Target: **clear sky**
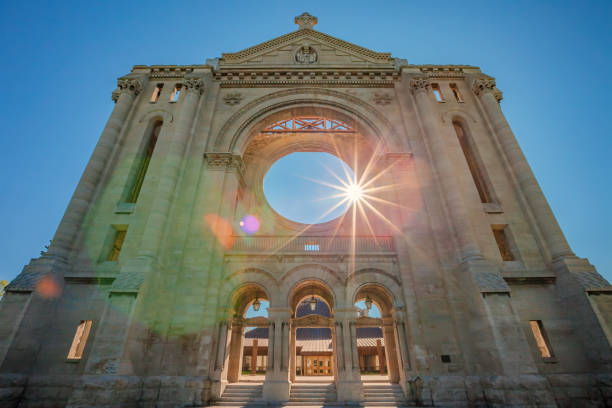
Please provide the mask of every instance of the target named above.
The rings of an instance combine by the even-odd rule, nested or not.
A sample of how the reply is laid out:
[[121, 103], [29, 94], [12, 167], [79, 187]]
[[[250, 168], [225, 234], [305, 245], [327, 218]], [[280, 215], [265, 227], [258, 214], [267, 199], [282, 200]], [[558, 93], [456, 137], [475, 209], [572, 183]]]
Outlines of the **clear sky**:
[[608, 279], [612, 279], [611, 205], [612, 143], [611, 99], [612, 2], [608, 1], [449, 1], [313, 1], [306, 2], [110, 1], [99, 2], [67, 1], [4, 1], [0, 3], [0, 68], [6, 91], [0, 101], [1, 129], [0, 144], [2, 170], [0, 212], [2, 219], [0, 279], [12, 279], [32, 257], [36, 257], [52, 237], [113, 106], [110, 96], [118, 77], [128, 73], [134, 64], [200, 64], [225, 52], [234, 52], [294, 30], [293, 17], [307, 11], [319, 18], [318, 30], [371, 49], [387, 52], [416, 64], [471, 64], [496, 77], [498, 86], [505, 94], [501, 105], [575, 253], [589, 258]]

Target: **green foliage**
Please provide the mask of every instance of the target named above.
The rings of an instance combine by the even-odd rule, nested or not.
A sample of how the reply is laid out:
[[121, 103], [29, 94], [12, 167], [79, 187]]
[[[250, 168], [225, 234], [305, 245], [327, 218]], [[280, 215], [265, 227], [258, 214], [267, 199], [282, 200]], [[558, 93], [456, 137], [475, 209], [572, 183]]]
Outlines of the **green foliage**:
[[0, 298], [2, 298], [5, 292], [4, 289], [7, 286], [9, 282], [6, 280], [0, 280]]

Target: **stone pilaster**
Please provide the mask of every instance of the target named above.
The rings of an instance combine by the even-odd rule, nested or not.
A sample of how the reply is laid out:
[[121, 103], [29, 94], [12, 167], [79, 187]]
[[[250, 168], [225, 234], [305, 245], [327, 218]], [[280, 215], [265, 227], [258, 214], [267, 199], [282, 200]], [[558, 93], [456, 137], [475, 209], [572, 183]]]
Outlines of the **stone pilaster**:
[[282, 308], [268, 308], [268, 312], [271, 325], [269, 326], [270, 334], [268, 358], [269, 363], [263, 387], [263, 397], [265, 401], [281, 402], [289, 400], [290, 387], [289, 376], [289, 350], [290, 342], [289, 335], [291, 310]]
[[68, 258], [73, 248], [76, 237], [80, 230], [86, 215], [94, 198], [103, 174], [110, 161], [112, 152], [115, 147], [128, 115], [132, 107], [134, 100], [143, 88], [143, 79], [126, 77], [118, 80], [118, 90], [113, 93], [113, 99], [116, 103], [114, 108], [75, 191], [51, 243], [48, 254], [64, 258]]
[[439, 181], [442, 186], [443, 193], [459, 245], [459, 253], [462, 261], [484, 259], [469, 221], [468, 212], [461, 196], [460, 187], [457, 182], [454, 170], [446, 150], [446, 141], [437, 125], [437, 116], [433, 110], [429, 93], [430, 84], [428, 79], [416, 77], [411, 80], [410, 86], [415, 99], [419, 114], [424, 130], [426, 139], [431, 151], [434, 166], [437, 171]]
[[535, 220], [549, 250], [552, 260], [574, 255], [526, 159], [500, 107], [501, 93], [495, 86], [495, 82], [492, 78], [475, 79], [472, 89], [479, 99], [483, 107], [506, 157], [512, 173], [534, 216]]
[[231, 320], [222, 318], [216, 326], [216, 352], [213, 361], [213, 372], [211, 382], [211, 398], [216, 399], [220, 398], [227, 384], [228, 362], [229, 356], [228, 349], [230, 346], [231, 335], [232, 325]]
[[336, 343], [337, 349], [339, 366], [337, 368], [337, 397], [339, 402], [353, 403], [357, 403], [363, 400], [363, 389], [361, 379], [359, 361], [357, 349], [357, 343], [356, 326], [357, 310], [353, 307], [344, 309], [340, 308], [334, 308], [335, 316], [337, 320], [336, 326], [336, 333], [337, 339]]

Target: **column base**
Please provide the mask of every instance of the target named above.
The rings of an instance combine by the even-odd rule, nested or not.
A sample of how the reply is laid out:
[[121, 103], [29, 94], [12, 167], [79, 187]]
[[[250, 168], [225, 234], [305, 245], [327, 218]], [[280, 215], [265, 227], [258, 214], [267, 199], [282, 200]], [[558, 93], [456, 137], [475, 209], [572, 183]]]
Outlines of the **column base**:
[[263, 386], [263, 399], [267, 402], [285, 402], [289, 400], [290, 396], [290, 382], [287, 380], [269, 380], [265, 379]]
[[337, 401], [350, 404], [362, 402], [364, 400], [363, 389], [363, 384], [361, 380], [341, 380], [337, 381], [336, 385], [337, 397]]
[[220, 399], [224, 391], [228, 384], [228, 380], [217, 380], [213, 379], [211, 382], [210, 389], [210, 397], [212, 401]]

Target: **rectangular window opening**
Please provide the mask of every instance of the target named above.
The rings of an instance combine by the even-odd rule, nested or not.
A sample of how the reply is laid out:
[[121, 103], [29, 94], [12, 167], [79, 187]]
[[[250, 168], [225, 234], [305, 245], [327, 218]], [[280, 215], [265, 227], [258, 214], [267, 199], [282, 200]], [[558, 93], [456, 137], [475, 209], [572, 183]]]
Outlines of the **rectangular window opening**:
[[83, 353], [87, 340], [92, 324], [92, 320], [82, 320], [78, 326], [69, 351], [67, 358], [76, 360], [82, 358]]
[[444, 102], [444, 101], [440, 88], [438, 84], [432, 84], [431, 86], [435, 97], [438, 102]]
[[309, 242], [304, 245], [304, 250], [307, 251], [319, 251], [320, 249], [319, 244], [314, 242]]
[[545, 331], [541, 320], [530, 320], [529, 324], [541, 355], [541, 357], [545, 358], [549, 358], [554, 357]]
[[125, 238], [127, 232], [127, 228], [117, 229], [119, 227], [115, 227], [115, 233], [111, 249], [108, 257], [108, 261], [117, 261], [119, 257]]
[[163, 85], [161, 82], [159, 85], [158, 83], [156, 87], [154, 90], [151, 98], [151, 102], [154, 103], [158, 101], [163, 87]]
[[457, 102], [463, 103], [464, 102], [462, 98], [461, 94], [456, 84], [452, 83], [450, 85], [451, 92], [452, 91], [455, 98]]
[[179, 98], [181, 91], [182, 86], [181, 84], [177, 84], [174, 89], [172, 93], [170, 98], [170, 102], [177, 102]]
[[498, 246], [503, 261], [514, 261], [515, 257], [513, 253], [509, 244], [508, 239], [506, 232], [506, 225], [493, 225], [492, 230]]

